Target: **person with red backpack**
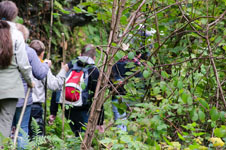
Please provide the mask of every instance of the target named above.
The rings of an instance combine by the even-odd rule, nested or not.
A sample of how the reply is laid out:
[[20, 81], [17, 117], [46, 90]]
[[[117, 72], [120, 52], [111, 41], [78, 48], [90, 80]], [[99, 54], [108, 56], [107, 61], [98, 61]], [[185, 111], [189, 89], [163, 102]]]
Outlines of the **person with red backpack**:
[[[65, 87], [65, 104], [71, 106], [65, 110], [65, 115], [68, 120], [71, 120], [69, 124], [76, 137], [79, 136], [79, 132], [84, 132], [83, 126], [88, 123], [89, 114], [89, 110], [92, 104], [92, 100], [94, 96], [95, 91], [99, 75], [99, 69], [95, 66], [96, 48], [91, 43], [83, 47], [81, 56], [77, 57], [76, 59], [71, 61], [68, 65], [70, 70], [67, 75]], [[51, 102], [50, 111], [51, 114], [49, 123], [52, 124], [55, 118], [58, 109], [58, 105], [56, 102], [63, 103], [63, 95], [61, 91], [61, 93], [57, 92], [58, 93], [53, 93]], [[99, 118], [98, 124], [102, 127], [104, 118], [104, 113], [103, 108]]]

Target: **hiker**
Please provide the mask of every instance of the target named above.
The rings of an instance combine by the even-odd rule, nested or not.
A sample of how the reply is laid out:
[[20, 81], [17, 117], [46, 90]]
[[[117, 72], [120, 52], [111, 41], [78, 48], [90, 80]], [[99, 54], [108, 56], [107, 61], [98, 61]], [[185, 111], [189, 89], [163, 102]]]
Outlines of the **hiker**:
[[[28, 56], [29, 62], [32, 67], [32, 73], [35, 78], [39, 80], [41, 80], [46, 77], [47, 74], [50, 66], [51, 66], [51, 64], [50, 60], [45, 60], [46, 63], [41, 63], [41, 62], [34, 49], [33, 49], [26, 44], [26, 51]], [[24, 148], [27, 142], [26, 141], [28, 140], [27, 137], [29, 130], [28, 126], [29, 124], [30, 116], [31, 112], [32, 96], [32, 90], [29, 95], [27, 104], [23, 118], [21, 124], [21, 130], [22, 128], [26, 135], [26, 138], [20, 131], [18, 141], [18, 147]], [[24, 103], [25, 99], [24, 98], [20, 98], [16, 106], [17, 107], [16, 110], [13, 121], [13, 126], [16, 126], [19, 120]], [[22, 33], [26, 43], [27, 39], [28, 41], [29, 35], [29, 31], [24, 25], [20, 24], [16, 24], [17, 29]], [[25, 93], [27, 93], [28, 87], [24, 79], [22, 78], [25, 91]], [[13, 128], [12, 130], [14, 130], [14, 127]]]
[[[42, 103], [46, 102], [45, 101], [45, 89], [46, 79], [47, 81], [47, 88], [54, 91], [56, 90], [60, 90], [61, 89], [65, 79], [67, 73], [69, 69], [67, 65], [68, 64], [64, 65], [62, 62], [61, 67], [61, 69], [57, 76], [54, 76], [51, 71], [51, 69], [48, 69], [48, 72], [47, 77], [42, 80], [39, 80], [35, 78], [33, 78], [33, 82], [34, 81], [36, 86], [33, 89], [32, 98], [33, 96], [33, 103], [31, 106], [31, 113], [29, 125], [29, 133], [30, 139], [33, 139], [34, 135], [34, 131], [32, 129], [32, 118], [34, 118], [39, 126], [40, 131], [39, 135], [44, 135], [44, 129], [43, 112]], [[45, 48], [44, 43], [38, 40], [34, 40], [30, 43], [30, 47], [34, 49], [42, 63], [43, 61], [45, 50]]]
[[[135, 66], [138, 66], [142, 63], [138, 62], [141, 55], [138, 51], [137, 56], [138, 57], [134, 57], [132, 60], [127, 57], [129, 56], [125, 56], [114, 64], [112, 68], [111, 81], [112, 83], [116, 83], [121, 85], [120, 86], [117, 90], [117, 91], [112, 97], [112, 109], [115, 121], [119, 119], [127, 119], [125, 110], [123, 113], [119, 113], [119, 111], [115, 104], [122, 104], [126, 105], [127, 109], [131, 107], [129, 106], [131, 102], [132, 101], [124, 99], [123, 96], [126, 95], [126, 91], [123, 84], [122, 83], [125, 78], [129, 76], [125, 74], [128, 72], [132, 72], [132, 70], [134, 67], [131, 68], [127, 67], [127, 64], [132, 62], [133, 64], [134, 62]], [[123, 131], [127, 131], [127, 129], [126, 125], [122, 124], [116, 126]], [[141, 77], [141, 74], [139, 74], [134, 77]]]
[[[65, 104], [67, 105], [68, 104], [73, 106], [68, 109], [65, 110], [65, 115], [67, 119], [72, 121], [69, 124], [76, 137], [80, 136], [79, 135], [79, 132], [83, 132], [85, 131], [82, 127], [86, 125], [88, 123], [89, 113], [90, 108], [92, 104], [92, 99], [93, 99], [99, 75], [99, 71], [95, 65], [96, 49], [92, 44], [87, 44], [89, 45], [84, 46], [82, 50], [81, 56], [70, 62], [69, 63], [69, 70], [66, 81], [65, 96], [66, 97]], [[58, 108], [58, 104], [55, 102], [60, 100], [60, 103], [64, 102], [63, 101], [63, 93], [59, 94], [59, 92], [55, 92], [52, 96], [50, 111], [51, 114], [49, 120], [50, 118], [49, 123], [52, 124], [55, 118]], [[104, 113], [103, 106], [102, 108], [98, 123], [99, 127], [103, 133], [103, 127]], [[79, 87], [75, 88], [73, 80], [77, 80], [76, 79], [80, 80], [77, 83], [78, 86]], [[81, 86], [83, 82], [84, 87], [82, 88], [78, 85], [80, 84]], [[81, 76], [80, 78], [78, 74], [82, 75]], [[84, 82], [81, 81], [84, 80]]]
[[12, 22], [18, 14], [18, 9], [16, 5], [11, 1], [2, 1], [0, 4], [0, 35], [1, 33], [0, 40], [0, 119], [0, 132], [4, 137], [9, 137], [11, 129], [13, 118], [16, 108], [17, 103], [19, 98], [25, 98], [23, 83], [20, 74], [20, 73], [30, 88], [33, 86], [32, 81], [32, 69], [29, 63], [28, 57], [26, 53], [24, 39], [22, 34], [17, 29], [15, 23]]

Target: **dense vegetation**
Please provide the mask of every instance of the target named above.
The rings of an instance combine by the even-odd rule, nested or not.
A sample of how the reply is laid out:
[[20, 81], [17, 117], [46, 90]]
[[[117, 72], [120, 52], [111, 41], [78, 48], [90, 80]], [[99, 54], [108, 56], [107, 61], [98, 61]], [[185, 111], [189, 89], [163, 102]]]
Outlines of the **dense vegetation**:
[[[61, 33], [65, 32], [67, 44], [67, 61], [79, 54], [82, 45], [92, 43], [98, 46], [97, 65], [101, 71], [101, 75], [93, 107], [91, 111], [91, 118], [87, 126], [87, 133], [75, 139], [67, 123], [64, 131], [65, 139], [60, 138], [62, 133], [61, 121], [61, 111], [54, 125], [47, 127], [47, 137], [37, 137], [33, 142], [29, 143], [29, 149], [80, 149], [80, 143], [83, 150], [91, 146], [95, 149], [167, 149], [176, 150], [183, 149], [190, 150], [225, 149], [226, 133], [225, 119], [226, 115], [225, 86], [225, 73], [226, 29], [226, 9], [226, 0], [220, 0], [131, 0], [89, 0], [79, 3], [73, 3], [68, 0], [54, 0], [54, 19], [53, 26], [51, 58], [56, 64], [62, 60], [62, 38]], [[127, 94], [123, 97], [133, 101], [131, 109], [127, 110], [126, 105], [122, 103], [116, 106], [122, 111], [127, 111], [128, 120], [119, 120], [114, 123], [111, 108], [112, 85], [108, 84], [112, 65], [126, 54], [131, 60], [135, 55], [137, 50], [150, 55], [141, 60], [142, 65], [134, 68], [133, 72], [128, 72], [129, 78], [125, 79]], [[32, 31], [32, 38], [38, 38], [44, 41], [48, 41], [50, 35], [50, 2], [45, 1], [35, 6], [40, 14], [36, 18], [36, 28], [32, 28], [31, 13], [21, 19]], [[104, 103], [105, 109], [105, 134], [95, 133], [93, 137], [92, 132], [94, 127], [95, 119], [98, 114], [98, 108]], [[76, 15], [86, 20], [81, 24], [68, 24], [63, 17], [68, 15]], [[124, 122], [128, 127], [128, 132], [117, 130], [116, 125]], [[143, 79], [134, 78], [134, 72], [142, 72]], [[152, 33], [148, 37], [139, 35], [140, 31]], [[128, 67], [135, 67], [130, 63]], [[7, 139], [5, 143], [11, 143]]]

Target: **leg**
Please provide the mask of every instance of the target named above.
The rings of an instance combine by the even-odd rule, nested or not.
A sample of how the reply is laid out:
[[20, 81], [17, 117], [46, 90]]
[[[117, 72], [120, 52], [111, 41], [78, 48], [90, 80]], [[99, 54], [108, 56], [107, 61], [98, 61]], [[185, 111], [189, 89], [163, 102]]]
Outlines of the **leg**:
[[0, 102], [0, 132], [1, 132], [3, 136], [8, 137], [9, 137], [11, 129], [13, 118], [16, 108], [16, 106], [18, 99], [1, 99]]
[[[126, 112], [125, 112], [122, 114], [120, 114], [117, 107], [113, 104], [112, 105], [112, 110], [114, 114], [114, 119], [115, 121], [119, 119], [126, 119]], [[123, 125], [117, 125], [117, 127], [124, 131], [127, 131], [127, 127], [126, 126], [122, 124]], [[112, 102], [117, 102], [118, 104], [118, 100], [117, 99], [113, 99]]]
[[43, 136], [44, 134], [44, 125], [43, 116], [42, 118], [43, 112], [42, 103], [35, 103], [37, 104], [32, 104], [31, 109], [31, 114], [29, 124], [29, 133], [30, 139], [33, 139], [34, 136], [36, 136], [33, 130], [34, 130], [32, 124], [32, 119], [33, 117], [39, 126], [39, 129], [40, 133], [39, 131], [38, 135]]
[[69, 123], [70, 126], [72, 131], [73, 131], [76, 137], [80, 136], [79, 135], [79, 132], [83, 132], [86, 131], [82, 129], [83, 125], [88, 122], [88, 111], [84, 110], [80, 110], [73, 107], [74, 108], [71, 108], [67, 110], [65, 110], [65, 115], [67, 119], [73, 121]]
[[[25, 112], [21, 123], [21, 127], [20, 128], [22, 129], [22, 133], [20, 130], [18, 137], [18, 147], [20, 148], [24, 148], [26, 145], [28, 141], [28, 129], [30, 117], [31, 109], [31, 105], [28, 105], [25, 110]], [[16, 124], [18, 123], [20, 116], [20, 115], [22, 111], [22, 107], [18, 107], [20, 108], [16, 108], [16, 112], [15, 114], [16, 120]]]

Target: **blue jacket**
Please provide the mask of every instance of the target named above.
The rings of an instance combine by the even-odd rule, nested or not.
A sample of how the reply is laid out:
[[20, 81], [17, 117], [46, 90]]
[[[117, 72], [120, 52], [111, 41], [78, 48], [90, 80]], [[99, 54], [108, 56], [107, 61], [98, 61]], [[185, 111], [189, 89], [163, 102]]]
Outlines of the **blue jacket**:
[[[32, 48], [27, 45], [26, 46], [26, 51], [28, 56], [29, 62], [32, 67], [32, 73], [33, 75], [36, 79], [40, 80], [44, 79], [47, 75], [49, 69], [48, 64], [44, 63], [41, 63], [40, 59], [38, 57], [36, 52]], [[24, 98], [20, 98], [17, 104], [17, 107], [22, 107], [24, 103]], [[32, 99], [32, 92], [31, 90], [29, 97], [27, 105], [31, 105], [33, 100]], [[28, 87], [26, 82], [23, 78], [22, 76], [22, 78], [25, 92], [25, 94], [27, 93], [27, 89]]]

